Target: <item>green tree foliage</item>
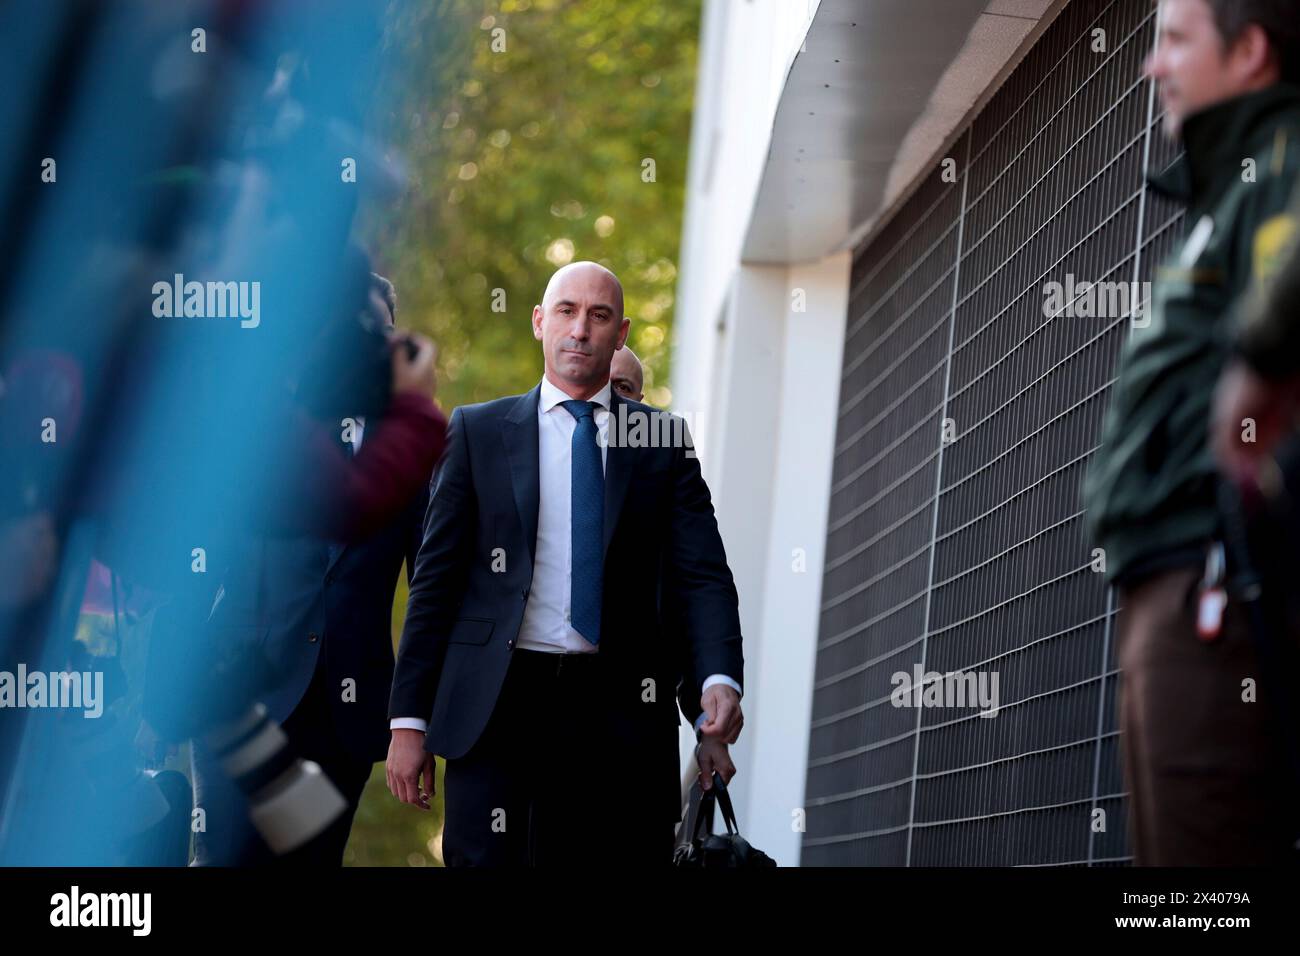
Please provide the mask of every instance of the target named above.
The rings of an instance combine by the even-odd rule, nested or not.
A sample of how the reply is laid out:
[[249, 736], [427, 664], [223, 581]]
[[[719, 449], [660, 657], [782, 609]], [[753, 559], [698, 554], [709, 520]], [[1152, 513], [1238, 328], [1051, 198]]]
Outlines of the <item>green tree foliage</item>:
[[647, 399], [667, 405], [667, 369], [699, 26], [699, 3], [676, 0], [447, 0], [392, 5], [387, 37], [388, 95], [381, 106], [379, 135], [409, 164], [406, 195], [370, 219], [368, 231], [379, 264], [397, 283], [402, 322], [432, 334], [440, 347], [440, 399], [446, 408], [528, 389], [541, 375], [541, 354], [527, 323], [552, 270], [570, 260], [594, 259], [614, 270], [623, 279], [633, 330], [630, 343], [647, 364]]

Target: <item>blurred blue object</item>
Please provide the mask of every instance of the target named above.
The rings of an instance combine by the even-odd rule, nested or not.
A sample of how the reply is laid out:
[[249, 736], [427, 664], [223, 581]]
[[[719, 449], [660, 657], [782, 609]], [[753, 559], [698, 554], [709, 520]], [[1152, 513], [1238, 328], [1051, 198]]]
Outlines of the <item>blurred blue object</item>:
[[[183, 863], [176, 851], [177, 804], [187, 799], [174, 775], [155, 775], [139, 741], [203, 729], [221, 714], [239, 713], [274, 676], [259, 665], [221, 666], [204, 627], [227, 567], [238, 566], [250, 540], [269, 532], [265, 519], [299, 506], [292, 476], [303, 473], [304, 416], [317, 411], [295, 397], [303, 377], [337, 383], [343, 406], [374, 393], [376, 376], [388, 375], [387, 353], [362, 348], [347, 330], [358, 306], [357, 268], [347, 248], [359, 187], [340, 176], [344, 159], [357, 154], [376, 76], [380, 5], [345, 3], [58, 1], [0, 6], [0, 113], [3, 253], [0, 257], [0, 537], [0, 865]], [[104, 684], [102, 713], [16, 694], [19, 669], [27, 673], [89, 673]], [[151, 712], [188, 727], [150, 727]]]

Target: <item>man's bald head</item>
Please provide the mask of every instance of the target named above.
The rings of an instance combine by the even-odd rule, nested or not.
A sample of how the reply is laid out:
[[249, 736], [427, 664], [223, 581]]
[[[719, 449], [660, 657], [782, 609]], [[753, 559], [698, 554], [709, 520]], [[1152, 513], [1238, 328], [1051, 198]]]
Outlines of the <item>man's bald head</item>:
[[589, 399], [608, 383], [612, 356], [625, 343], [629, 324], [624, 316], [623, 290], [618, 278], [609, 270], [597, 263], [584, 261], [570, 264], [554, 273], [547, 285], [541, 304], [535, 306], [532, 319], [535, 338], [543, 343], [546, 377], [556, 386], [574, 398]]
[[594, 261], [579, 261], [563, 266], [554, 273], [549, 280], [542, 299], [543, 309], [565, 294], [565, 290], [575, 284], [604, 286], [606, 291], [605, 297], [610, 305], [614, 307], [619, 318], [623, 317], [624, 306], [623, 289], [620, 281], [612, 271]]
[[644, 372], [642, 364], [630, 347], [625, 346], [615, 352], [611, 363], [610, 378], [613, 389], [626, 398], [640, 402], [644, 394]]

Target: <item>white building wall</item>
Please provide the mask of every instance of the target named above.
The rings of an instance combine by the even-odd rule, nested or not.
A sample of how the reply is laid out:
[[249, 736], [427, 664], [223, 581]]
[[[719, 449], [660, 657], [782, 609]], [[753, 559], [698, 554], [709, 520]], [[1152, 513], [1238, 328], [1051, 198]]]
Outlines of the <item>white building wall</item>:
[[[673, 378], [674, 410], [694, 413], [695, 437], [738, 588], [746, 657], [745, 729], [732, 754], [739, 770], [731, 789], [744, 835], [783, 865], [798, 865], [801, 835], [796, 826], [803, 798], [824, 547], [850, 268], [848, 252], [802, 266], [760, 266], [741, 263], [741, 250], [768, 151], [772, 123], [784, 81], [817, 6], [816, 0], [711, 0], [706, 6], [677, 306]], [[683, 732], [683, 750], [688, 756], [692, 738]]]
[[[704, 412], [708, 407], [719, 367], [716, 329], [725, 319], [723, 307], [737, 267], [767, 157], [775, 113], [786, 78], [820, 0], [705, 0], [688, 176], [688, 185], [675, 314], [672, 386], [674, 409]], [[704, 450], [710, 442], [710, 421], [706, 414], [695, 428], [694, 441]]]

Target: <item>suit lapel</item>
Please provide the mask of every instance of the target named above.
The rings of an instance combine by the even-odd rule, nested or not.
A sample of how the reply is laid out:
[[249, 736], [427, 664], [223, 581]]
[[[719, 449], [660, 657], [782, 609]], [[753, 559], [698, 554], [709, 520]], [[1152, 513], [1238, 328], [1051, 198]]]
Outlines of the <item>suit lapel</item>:
[[610, 415], [607, 428], [607, 438], [603, 524], [603, 555], [607, 556], [611, 540], [627, 494], [631, 474], [634, 468], [633, 449], [625, 447], [617, 440], [621, 437], [617, 430], [620, 415], [626, 415], [619, 410], [624, 404], [623, 399], [611, 389], [611, 400]]
[[529, 568], [534, 564], [535, 557], [539, 503], [539, 461], [538, 406], [540, 391], [540, 384], [521, 396], [501, 424], [502, 436], [507, 456], [514, 499], [529, 552]]

